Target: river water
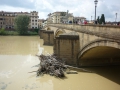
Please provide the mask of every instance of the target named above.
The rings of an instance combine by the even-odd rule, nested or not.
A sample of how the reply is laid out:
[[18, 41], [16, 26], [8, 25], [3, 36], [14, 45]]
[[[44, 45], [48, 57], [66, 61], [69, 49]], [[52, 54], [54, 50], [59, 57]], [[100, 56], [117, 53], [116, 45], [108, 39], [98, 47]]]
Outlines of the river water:
[[120, 66], [93, 67], [89, 67], [85, 68], [82, 69], [89, 71], [87, 72], [86, 72], [80, 69], [75, 70], [73, 71], [78, 71], [78, 74], [66, 74], [66, 78], [64, 78], [62, 79], [47, 75], [36, 77], [36, 73], [29, 73], [27, 72], [35, 71], [39, 68], [34, 66], [39, 64], [39, 59], [34, 55], [40, 55], [41, 53], [46, 54], [48, 53], [52, 54], [53, 52], [53, 47], [51, 46], [44, 46], [43, 44], [43, 40], [38, 37], [40, 36], [0, 36], [0, 90], [120, 90]]

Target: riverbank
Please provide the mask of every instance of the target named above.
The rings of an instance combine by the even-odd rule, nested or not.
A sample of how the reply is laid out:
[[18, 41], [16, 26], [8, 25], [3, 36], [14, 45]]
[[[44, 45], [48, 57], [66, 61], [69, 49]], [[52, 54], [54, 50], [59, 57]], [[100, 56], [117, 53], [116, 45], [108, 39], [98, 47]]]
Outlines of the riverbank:
[[27, 33], [23, 34], [21, 34], [15, 30], [10, 30], [0, 29], [0, 35], [9, 36], [25, 36], [38, 35], [38, 31], [32, 30], [34, 31], [28, 31]]

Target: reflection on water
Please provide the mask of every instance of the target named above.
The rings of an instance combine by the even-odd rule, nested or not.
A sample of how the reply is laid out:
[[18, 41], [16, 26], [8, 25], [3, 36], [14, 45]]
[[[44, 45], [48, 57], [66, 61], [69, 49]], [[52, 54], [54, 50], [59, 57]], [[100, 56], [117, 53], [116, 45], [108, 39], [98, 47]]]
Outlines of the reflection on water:
[[37, 65], [40, 63], [39, 59], [34, 55], [38, 54], [38, 55], [42, 53], [48, 53], [52, 54], [53, 52], [53, 47], [51, 46], [44, 46], [43, 44], [43, 40], [41, 39], [37, 36], [0, 36], [0, 90], [45, 90], [120, 90], [120, 66], [112, 67], [95, 67], [83, 68], [85, 69], [92, 72], [93, 73], [87, 72], [86, 72], [79, 70], [75, 70], [78, 71], [78, 74], [66, 74], [66, 78], [62, 79], [61, 79], [47, 75], [36, 77], [36, 73], [29, 73], [27, 72], [35, 71], [39, 68], [34, 66]]

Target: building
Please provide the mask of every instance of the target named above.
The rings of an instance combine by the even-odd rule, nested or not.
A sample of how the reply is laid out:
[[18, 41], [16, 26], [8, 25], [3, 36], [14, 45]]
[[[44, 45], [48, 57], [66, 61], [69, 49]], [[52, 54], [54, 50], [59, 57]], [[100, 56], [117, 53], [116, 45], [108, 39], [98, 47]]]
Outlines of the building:
[[48, 14], [48, 20], [47, 18], [48, 23], [68, 23], [69, 21], [73, 22], [73, 14], [72, 13], [68, 13], [68, 11], [66, 12], [55, 12]]
[[14, 24], [15, 14], [14, 12], [7, 12], [1, 11], [0, 14], [0, 28], [8, 28], [9, 29], [14, 28]]
[[38, 12], [34, 11], [32, 11], [31, 13], [30, 11], [31, 23], [31, 27], [32, 29], [37, 28], [38, 28], [38, 21], [39, 15], [38, 17]]
[[38, 12], [34, 11], [30, 12], [31, 13], [27, 12], [10, 12], [0, 11], [0, 28], [13, 29], [14, 29], [14, 21], [16, 16], [21, 15], [26, 15], [30, 16], [31, 22], [30, 20], [29, 28], [38, 28], [38, 20], [39, 16], [38, 18]]
[[87, 19], [84, 17], [74, 17], [74, 23], [80, 24], [81, 23], [85, 23], [83, 22]]
[[47, 25], [48, 21], [46, 20], [44, 20], [43, 27], [45, 27]]
[[41, 28], [42, 28], [45, 20], [43, 19], [38, 19], [38, 27]]
[[74, 17], [74, 23], [81, 24], [83, 24], [86, 19], [85, 17]]

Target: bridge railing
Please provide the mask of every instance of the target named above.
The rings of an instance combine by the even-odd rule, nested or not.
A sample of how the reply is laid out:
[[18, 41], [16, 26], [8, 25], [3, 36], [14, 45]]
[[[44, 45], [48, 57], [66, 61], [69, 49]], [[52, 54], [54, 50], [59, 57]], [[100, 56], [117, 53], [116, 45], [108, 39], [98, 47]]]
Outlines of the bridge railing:
[[74, 31], [83, 33], [90, 34], [105, 38], [111, 39], [120, 40], [120, 26], [108, 25], [80, 25], [66, 24], [49, 24], [49, 26], [51, 26], [59, 28], [66, 29]]

